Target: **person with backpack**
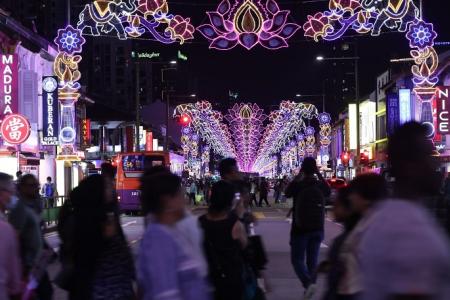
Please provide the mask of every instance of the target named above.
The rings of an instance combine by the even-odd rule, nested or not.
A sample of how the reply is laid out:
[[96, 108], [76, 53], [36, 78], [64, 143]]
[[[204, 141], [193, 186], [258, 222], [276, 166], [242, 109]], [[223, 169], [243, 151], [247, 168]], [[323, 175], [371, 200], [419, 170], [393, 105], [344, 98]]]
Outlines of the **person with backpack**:
[[204, 232], [204, 248], [209, 267], [209, 277], [214, 289], [214, 300], [243, 300], [245, 292], [244, 272], [245, 266], [243, 251], [247, 245], [247, 236], [243, 224], [239, 221], [239, 217], [236, 213], [232, 213], [233, 201], [235, 197], [235, 187], [230, 183], [222, 180], [213, 185], [208, 213], [200, 217], [199, 221]]
[[56, 192], [55, 186], [52, 182], [52, 178], [51, 177], [47, 177], [47, 181], [46, 182], [42, 187], [41, 191], [41, 195], [47, 199], [48, 203], [48, 208], [53, 208], [55, 199], [54, 199]]
[[303, 162], [300, 173], [286, 189], [285, 194], [288, 198], [294, 197], [292, 212], [293, 216], [290, 241], [291, 249], [291, 262], [297, 275], [306, 291], [306, 298], [313, 294], [315, 279], [315, 275], [321, 243], [324, 237], [325, 199], [331, 193], [330, 188], [320, 173], [318, 169], [314, 158], [308, 157]]

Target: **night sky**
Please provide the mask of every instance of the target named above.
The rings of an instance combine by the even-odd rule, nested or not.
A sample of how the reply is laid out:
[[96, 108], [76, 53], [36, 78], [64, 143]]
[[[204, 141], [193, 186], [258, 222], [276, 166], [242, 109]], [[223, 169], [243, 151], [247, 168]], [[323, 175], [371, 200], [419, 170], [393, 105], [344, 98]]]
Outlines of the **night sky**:
[[[213, 102], [228, 102], [228, 90], [239, 92], [240, 100], [254, 102], [266, 107], [277, 104], [283, 99], [294, 99], [296, 94], [322, 94], [322, 81], [329, 77], [330, 62], [317, 63], [314, 58], [319, 54], [331, 55], [333, 46], [339, 47], [340, 44], [327, 42], [316, 43], [304, 37], [303, 30], [299, 30], [289, 41], [290, 48], [275, 51], [267, 50], [258, 46], [249, 51], [240, 47], [227, 51], [209, 50], [207, 40], [197, 32], [194, 41], [181, 47], [181, 50], [189, 55], [189, 68], [199, 80], [198, 96], [202, 99], [207, 99]], [[409, 57], [409, 49], [407, 41], [403, 33], [384, 33], [380, 37], [358, 36], [357, 41], [359, 47], [360, 67], [361, 95], [366, 94], [375, 89], [376, 76], [386, 70], [389, 66], [389, 59]], [[424, 12], [425, 20], [433, 22], [439, 35], [438, 41], [450, 41], [448, 14], [450, 4], [448, 0], [424, 0]], [[214, 10], [220, 1], [205, 0], [197, 1], [190, 0], [186, 1], [169, 1], [171, 13], [189, 16], [195, 26], [208, 22], [205, 11]], [[317, 3], [305, 3], [310, 1], [294, 1], [278, 0], [280, 8], [291, 10], [291, 20], [301, 25], [305, 23], [308, 14], [312, 14], [327, 9], [328, 1], [314, 1]], [[335, 113], [345, 107], [345, 103], [327, 103], [328, 109]], [[348, 40], [353, 41], [354, 32], [350, 30]], [[449, 50], [447, 46], [437, 48], [438, 52]], [[350, 50], [348, 56], [354, 55]], [[332, 100], [329, 96], [328, 102]]]

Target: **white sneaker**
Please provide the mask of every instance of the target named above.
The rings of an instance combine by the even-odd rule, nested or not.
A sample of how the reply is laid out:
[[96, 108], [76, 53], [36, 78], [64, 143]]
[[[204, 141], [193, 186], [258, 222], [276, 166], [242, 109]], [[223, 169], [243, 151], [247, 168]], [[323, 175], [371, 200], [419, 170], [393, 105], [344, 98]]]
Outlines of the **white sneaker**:
[[303, 300], [312, 300], [314, 295], [316, 291], [316, 284], [311, 284], [305, 292]]

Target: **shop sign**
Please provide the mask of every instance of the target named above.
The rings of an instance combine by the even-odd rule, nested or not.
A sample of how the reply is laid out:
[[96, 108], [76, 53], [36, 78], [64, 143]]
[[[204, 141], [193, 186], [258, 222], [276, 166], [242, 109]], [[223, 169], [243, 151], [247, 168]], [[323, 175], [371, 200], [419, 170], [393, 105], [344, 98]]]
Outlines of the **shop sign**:
[[188, 59], [188, 56], [184, 54], [180, 51], [178, 51], [177, 55], [178, 59], [185, 61], [189, 60]]
[[44, 76], [42, 84], [43, 114], [43, 132], [42, 145], [58, 145], [59, 133], [59, 113], [58, 90], [58, 84], [57, 77], [51, 76]]
[[411, 113], [411, 90], [409, 89], [400, 89], [399, 92], [399, 118], [400, 124], [404, 124], [412, 120]]
[[450, 134], [450, 100], [449, 95], [450, 87], [438, 87], [437, 90], [436, 95], [437, 117], [437, 131], [439, 134], [446, 135]]
[[82, 119], [81, 122], [80, 126], [80, 130], [81, 134], [80, 133], [81, 143], [81, 148], [84, 149], [90, 147], [91, 143], [91, 123], [90, 119]]
[[386, 127], [387, 135], [389, 136], [393, 134], [400, 123], [399, 99], [399, 98], [397, 93], [391, 93], [387, 95], [387, 116]]
[[16, 113], [18, 112], [18, 55], [0, 55], [0, 119], [3, 119], [6, 115]]
[[145, 151], [149, 152], [153, 151], [153, 133], [151, 132], [147, 132], [146, 135], [146, 147]]
[[14, 145], [18, 145], [23, 143], [27, 140], [31, 133], [31, 128], [30, 124], [27, 119], [23, 116], [18, 114], [9, 114], [4, 118], [0, 127], [0, 131], [3, 139], [6, 143]]

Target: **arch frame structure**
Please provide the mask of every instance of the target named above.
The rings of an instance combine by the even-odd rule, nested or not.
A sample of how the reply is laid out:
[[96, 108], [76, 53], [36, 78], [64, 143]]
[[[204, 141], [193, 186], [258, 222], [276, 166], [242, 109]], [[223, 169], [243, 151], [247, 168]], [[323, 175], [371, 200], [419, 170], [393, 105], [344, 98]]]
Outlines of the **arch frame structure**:
[[[222, 0], [215, 11], [208, 12], [210, 23], [201, 25], [196, 29], [210, 42], [210, 48], [222, 50], [227, 50], [239, 45], [249, 50], [259, 45], [268, 49], [275, 50], [289, 46], [287, 42], [302, 26], [305, 36], [316, 40], [332, 41], [341, 38], [350, 31], [377, 36], [385, 29], [404, 33], [411, 49], [410, 53], [414, 64], [411, 69], [415, 86], [414, 92], [421, 101], [422, 109], [421, 122], [428, 126], [430, 138], [434, 135], [435, 129], [431, 113], [438, 80], [437, 74], [439, 61], [434, 45], [437, 35], [432, 24], [423, 20], [420, 10], [413, 0], [329, 0], [328, 9], [309, 16], [303, 26], [287, 22], [290, 11], [281, 9], [275, 0]], [[61, 115], [60, 122], [60, 142], [61, 146], [60, 159], [77, 159], [75, 146], [76, 141], [75, 104], [80, 96], [80, 77], [79, 65], [82, 59], [81, 55], [86, 35], [115, 34], [119, 40], [142, 37], [148, 35], [151, 39], [166, 44], [183, 43], [194, 38], [195, 27], [191, 23], [190, 19], [170, 13], [167, 0], [94, 0], [91, 4], [86, 4], [80, 14], [76, 27], [69, 25], [59, 30], [55, 41], [58, 51], [54, 64], [54, 72], [59, 80], [59, 94]], [[224, 128], [216, 128], [224, 132]], [[237, 150], [230, 148], [226, 151]]]

